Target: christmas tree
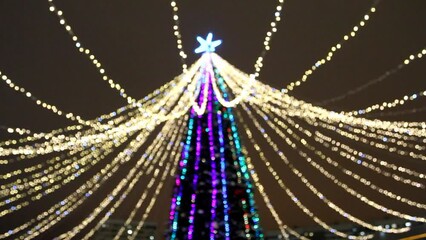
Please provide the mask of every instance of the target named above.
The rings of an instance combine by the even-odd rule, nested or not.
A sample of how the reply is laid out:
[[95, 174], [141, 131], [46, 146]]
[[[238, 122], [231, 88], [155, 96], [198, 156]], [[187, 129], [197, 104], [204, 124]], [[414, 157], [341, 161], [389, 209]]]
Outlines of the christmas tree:
[[220, 40], [213, 41], [210, 33], [206, 40], [199, 38], [201, 45], [195, 52], [204, 52], [205, 62], [199, 70], [201, 74], [199, 80], [197, 101], [198, 105], [189, 112], [190, 116], [187, 126], [187, 132], [178, 172], [176, 177], [170, 213], [170, 219], [168, 239], [263, 239], [263, 234], [259, 225], [259, 219], [255, 204], [252, 185], [245, 158], [242, 152], [240, 140], [232, 109], [224, 106], [218, 101], [218, 97], [214, 90], [213, 80], [218, 84], [222, 99], [227, 100], [228, 96], [227, 90], [223, 79], [215, 68], [210, 55], [214, 48], [220, 44]]

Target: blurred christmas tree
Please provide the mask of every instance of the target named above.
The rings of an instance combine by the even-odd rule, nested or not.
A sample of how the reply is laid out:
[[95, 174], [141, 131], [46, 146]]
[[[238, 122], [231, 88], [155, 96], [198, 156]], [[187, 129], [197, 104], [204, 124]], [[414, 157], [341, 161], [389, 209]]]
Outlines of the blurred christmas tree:
[[[200, 109], [205, 109], [197, 111], [193, 108], [190, 113], [187, 129], [188, 128], [178, 172], [175, 183], [170, 214], [169, 234], [167, 239], [263, 239], [263, 234], [259, 225], [259, 219], [255, 204], [252, 185], [245, 158], [242, 152], [240, 140], [232, 110], [221, 105], [213, 89], [213, 81], [217, 81], [219, 87], [225, 100], [228, 96], [222, 77], [216, 72], [211, 61], [205, 64], [200, 68], [201, 76], [199, 80], [199, 95], [197, 101]], [[215, 47], [207, 46], [205, 55], [210, 53]]]

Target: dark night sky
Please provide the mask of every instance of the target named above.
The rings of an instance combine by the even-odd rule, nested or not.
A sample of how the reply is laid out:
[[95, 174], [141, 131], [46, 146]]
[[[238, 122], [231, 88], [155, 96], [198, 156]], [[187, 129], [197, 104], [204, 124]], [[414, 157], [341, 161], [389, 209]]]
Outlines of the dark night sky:
[[[54, 15], [48, 11], [47, 1], [1, 0], [0, 5], [0, 71], [41, 99], [89, 119], [123, 106], [126, 102], [103, 82], [93, 66], [73, 45], [71, 40]], [[125, 88], [130, 95], [138, 99], [164, 84], [180, 73], [180, 64], [172, 31], [171, 11], [168, 1], [75, 1], [57, 1], [57, 5], [64, 11], [64, 15], [85, 47], [91, 49], [105, 67], [108, 75]], [[366, 27], [359, 32], [357, 37], [345, 43], [343, 50], [336, 54], [333, 60], [316, 72], [306, 84], [292, 93], [298, 98], [312, 102], [319, 101], [339, 94], [361, 85], [394, 67], [410, 54], [414, 53], [425, 47], [426, 39], [426, 1], [420, 0], [403, 1], [390, 0], [382, 1]], [[327, 53], [329, 48], [340, 40], [362, 17], [368, 10], [372, 0], [328, 0], [324, 1], [308, 0], [287, 0], [284, 6], [284, 14], [277, 33], [271, 43], [272, 49], [266, 57], [260, 80], [277, 88], [281, 88], [301, 77], [304, 71]], [[205, 35], [210, 31], [224, 41], [216, 53], [245, 72], [253, 72], [253, 65], [262, 49], [264, 34], [268, 30], [276, 2], [271, 0], [257, 1], [210, 1], [190, 0], [180, 3], [180, 17], [184, 46], [191, 64], [198, 56], [192, 53], [196, 45], [195, 35]], [[344, 101], [328, 106], [332, 110], [352, 110], [426, 89], [426, 75], [425, 58], [411, 64], [384, 81]], [[23, 127], [37, 131], [44, 131], [69, 125], [69, 121], [41, 108], [1, 83], [0, 88], [0, 126]], [[279, 209], [287, 224], [301, 226], [314, 225], [294, 207], [287, 207], [284, 203]], [[366, 212], [360, 211], [360, 217], [369, 220], [379, 219], [385, 216], [376, 211]], [[332, 224], [343, 220], [319, 207], [318, 212]], [[420, 121], [426, 121], [425, 112], [397, 118]], [[268, 214], [263, 213], [265, 229], [276, 229]], [[421, 201], [425, 202], [424, 191], [409, 192], [405, 189], [401, 189]], [[424, 106], [426, 100], [420, 100], [398, 109], [407, 109]], [[426, 215], [422, 212], [411, 208], [407, 212], [415, 214]], [[168, 194], [164, 195], [163, 205], [167, 206]], [[161, 209], [156, 208], [152, 214], [161, 214]]]

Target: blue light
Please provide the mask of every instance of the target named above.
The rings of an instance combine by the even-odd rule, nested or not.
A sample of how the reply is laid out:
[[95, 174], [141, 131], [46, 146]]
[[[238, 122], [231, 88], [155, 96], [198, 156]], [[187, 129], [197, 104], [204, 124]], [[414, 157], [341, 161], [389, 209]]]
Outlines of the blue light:
[[206, 38], [206, 39], [201, 38], [203, 37], [197, 36], [197, 40], [200, 44], [200, 46], [199, 47], [195, 49], [195, 53], [213, 52], [215, 51], [215, 48], [219, 46], [222, 42], [222, 40], [218, 40], [212, 41], [213, 39], [213, 34], [211, 33], [209, 33]]

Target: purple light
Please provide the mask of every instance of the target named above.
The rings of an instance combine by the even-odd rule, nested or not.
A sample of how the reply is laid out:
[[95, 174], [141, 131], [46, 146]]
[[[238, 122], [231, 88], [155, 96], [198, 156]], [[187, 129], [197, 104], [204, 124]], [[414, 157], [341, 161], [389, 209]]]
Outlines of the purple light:
[[198, 181], [199, 174], [198, 176], [198, 174], [200, 158], [201, 150], [201, 140], [202, 132], [201, 123], [199, 119], [198, 120], [197, 129], [196, 150], [196, 156], [194, 170], [194, 174], [193, 183], [194, 191], [191, 196], [191, 207], [189, 221], [188, 239], [192, 239], [193, 237], [194, 225], [194, 218], [196, 207], [196, 196], [197, 196], [196, 192]]
[[[176, 210], [178, 206], [180, 206], [183, 193], [182, 185], [180, 181], [186, 178], [187, 168], [186, 170], [188, 160], [190, 145], [192, 137], [192, 130], [196, 113], [195, 113], [194, 109], [191, 109], [189, 124], [188, 128], [189, 128], [187, 137], [185, 143], [184, 150], [182, 153], [181, 160], [179, 164], [181, 168], [181, 175], [176, 177], [176, 183], [174, 195], [173, 194], [171, 209], [169, 214], [169, 218], [172, 222], [172, 229], [171, 233], [170, 240], [176, 239], [176, 233], [178, 229], [178, 214], [179, 214]], [[200, 95], [198, 100], [199, 104], [203, 99], [203, 90], [206, 84], [201, 84]], [[197, 129], [197, 134], [200, 135], [198, 131]]]
[[[212, 186], [213, 190], [212, 191], [211, 212], [210, 235], [210, 239], [213, 240], [215, 239], [216, 230], [215, 229], [216, 210], [217, 206], [217, 182], [218, 184], [215, 156], [214, 144], [213, 121], [213, 96], [211, 88], [210, 88], [208, 93], [209, 103], [207, 108], [208, 112], [208, 127], [209, 131], [208, 134], [210, 155], [211, 167]], [[213, 70], [211, 65], [207, 67], [208, 71], [208, 83], [212, 85]]]

